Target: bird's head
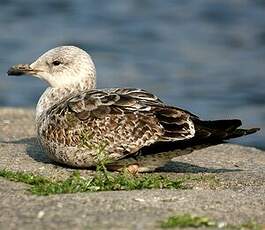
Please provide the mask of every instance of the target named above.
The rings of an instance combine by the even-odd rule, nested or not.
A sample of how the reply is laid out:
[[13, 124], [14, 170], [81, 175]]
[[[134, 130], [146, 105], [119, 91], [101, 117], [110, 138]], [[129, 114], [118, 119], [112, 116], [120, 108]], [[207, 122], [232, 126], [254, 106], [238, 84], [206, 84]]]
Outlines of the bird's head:
[[61, 46], [50, 50], [45, 53], [38, 58], [31, 64], [18, 64], [11, 67], [8, 71], [8, 75], [30, 75], [35, 76], [46, 81], [51, 87], [58, 88], [64, 88], [83, 83], [88, 85], [88, 88], [94, 88], [96, 83], [96, 71], [95, 66], [89, 54], [83, 50], [77, 47], [73, 46]]

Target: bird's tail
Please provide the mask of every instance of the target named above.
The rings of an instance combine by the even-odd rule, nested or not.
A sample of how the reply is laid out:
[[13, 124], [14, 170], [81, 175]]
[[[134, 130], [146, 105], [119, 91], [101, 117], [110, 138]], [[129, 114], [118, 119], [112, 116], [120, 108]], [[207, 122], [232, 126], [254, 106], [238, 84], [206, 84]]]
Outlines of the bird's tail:
[[228, 120], [222, 120], [206, 121], [202, 121], [197, 119], [193, 121], [195, 122], [196, 131], [195, 138], [200, 139], [202, 139], [212, 141], [216, 141], [227, 140], [232, 138], [236, 138], [242, 136], [248, 135], [256, 132], [260, 130], [259, 128], [244, 129], [240, 128], [239, 128], [242, 124], [241, 120], [236, 119]]

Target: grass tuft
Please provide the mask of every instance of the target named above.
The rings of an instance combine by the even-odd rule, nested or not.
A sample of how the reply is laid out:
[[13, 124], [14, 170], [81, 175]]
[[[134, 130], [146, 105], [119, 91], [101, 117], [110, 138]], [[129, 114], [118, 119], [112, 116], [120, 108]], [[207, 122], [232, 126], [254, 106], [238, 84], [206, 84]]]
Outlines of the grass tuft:
[[204, 216], [202, 217], [198, 216], [194, 216], [190, 214], [181, 214], [183, 215], [178, 215], [169, 217], [168, 219], [162, 222], [161, 221], [160, 227], [163, 228], [199, 228], [203, 227], [204, 228], [208, 228], [232, 230], [262, 230], [264, 229], [264, 225], [257, 224], [255, 221], [249, 221], [245, 223], [239, 225], [235, 225], [223, 223], [219, 223]]
[[162, 222], [161, 225], [162, 228], [176, 228], [174, 227], [182, 228], [186, 228], [191, 227], [195, 228], [204, 227], [215, 227], [217, 226], [215, 222], [210, 220], [206, 217], [193, 216], [189, 214], [184, 214], [182, 215], [174, 216], [170, 217], [165, 221]]
[[184, 189], [183, 181], [179, 179], [170, 179], [170, 178], [158, 175], [151, 175], [149, 174], [141, 176], [139, 175], [135, 176], [125, 172], [117, 174], [112, 174], [107, 171], [97, 171], [96, 175], [92, 177], [88, 178], [81, 177], [78, 171], [74, 172], [70, 177], [65, 180], [59, 181], [53, 181], [43, 177], [35, 175], [31, 173], [23, 172], [14, 172], [6, 170], [0, 170], [0, 176], [12, 181], [21, 182], [31, 185], [29, 190], [32, 194], [39, 195], [61, 194], [64, 193], [90, 192], [101, 191], [133, 190], [138, 189], [152, 189], [156, 188], [161, 189], [165, 188], [170, 189]]
[[2, 177], [12, 181], [19, 182], [20, 182], [31, 185], [42, 184], [47, 183], [48, 181], [47, 179], [41, 176], [35, 175], [31, 173], [21, 172], [15, 172], [3, 169], [4, 170], [0, 170], [0, 177]]
[[265, 226], [263, 225], [257, 224], [255, 221], [251, 220], [247, 222], [237, 226], [238, 225], [228, 225], [225, 227], [229, 230], [264, 230], [265, 228]]

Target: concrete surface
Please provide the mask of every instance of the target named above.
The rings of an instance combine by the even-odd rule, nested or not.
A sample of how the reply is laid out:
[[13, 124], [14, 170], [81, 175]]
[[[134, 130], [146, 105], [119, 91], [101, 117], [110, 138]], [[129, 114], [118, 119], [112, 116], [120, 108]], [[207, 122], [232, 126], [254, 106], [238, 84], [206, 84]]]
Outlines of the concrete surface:
[[[123, 191], [71, 194], [44, 196], [32, 196], [26, 189], [28, 185], [9, 181], [0, 177], [0, 229], [159, 229], [159, 221], [164, 220], [168, 217], [177, 214], [187, 213], [206, 216], [222, 222], [237, 224], [243, 223], [249, 220], [253, 220], [264, 225], [265, 221], [265, 152], [254, 148], [240, 146], [225, 143], [188, 152], [183, 155], [177, 152], [175, 158], [164, 167], [165, 171], [160, 173], [175, 177], [183, 175], [213, 175], [219, 182], [213, 185], [210, 181], [199, 181], [194, 183], [193, 189], [183, 190], [157, 190]], [[3, 108], [0, 111], [0, 169], [7, 169], [15, 171], [27, 171], [57, 179], [64, 178], [75, 170], [54, 164], [42, 152], [35, 138], [34, 123], [34, 115], [32, 110]], [[82, 170], [82, 175], [91, 174], [91, 170]]]

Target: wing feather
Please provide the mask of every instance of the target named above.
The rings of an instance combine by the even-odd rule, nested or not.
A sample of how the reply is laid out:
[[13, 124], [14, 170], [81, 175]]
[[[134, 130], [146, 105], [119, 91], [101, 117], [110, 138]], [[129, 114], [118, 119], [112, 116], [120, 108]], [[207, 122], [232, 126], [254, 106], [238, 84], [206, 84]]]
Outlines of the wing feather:
[[[76, 145], [81, 132], [89, 130], [95, 137], [95, 141], [106, 138], [110, 143], [110, 152], [128, 152], [126, 153], [120, 153], [120, 158], [125, 155], [134, 153], [143, 147], [159, 141], [175, 141], [193, 138], [195, 131], [191, 118], [191, 114], [183, 110], [165, 105], [160, 99], [146, 91], [138, 89], [128, 89], [91, 90], [72, 97], [63, 102], [58, 105], [53, 106], [48, 113], [50, 118], [53, 122], [50, 128], [49, 136], [52, 132], [55, 140], [57, 135], [55, 132], [57, 126], [60, 125], [64, 127], [68, 127], [65, 132], [71, 132]], [[67, 143], [73, 144], [69, 139]], [[74, 120], [74, 124], [70, 124]]]

